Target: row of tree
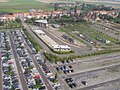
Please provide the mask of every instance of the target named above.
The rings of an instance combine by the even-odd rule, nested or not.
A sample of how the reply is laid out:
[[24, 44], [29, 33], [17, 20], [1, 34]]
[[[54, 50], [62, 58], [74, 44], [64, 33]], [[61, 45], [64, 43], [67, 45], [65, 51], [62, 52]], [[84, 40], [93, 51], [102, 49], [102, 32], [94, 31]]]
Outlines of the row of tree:
[[103, 20], [114, 21], [112, 22], [119, 23], [120, 25], [120, 14], [119, 12], [116, 18], [115, 16], [115, 18], [109, 15], [105, 14], [101, 15], [103, 14], [99, 14], [99, 16], [98, 17]]

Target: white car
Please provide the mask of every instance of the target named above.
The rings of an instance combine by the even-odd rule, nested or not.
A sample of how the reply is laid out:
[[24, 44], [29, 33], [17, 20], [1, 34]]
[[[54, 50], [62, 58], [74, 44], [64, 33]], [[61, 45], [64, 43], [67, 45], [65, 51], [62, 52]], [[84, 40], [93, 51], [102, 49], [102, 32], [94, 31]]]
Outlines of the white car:
[[56, 83], [51, 86], [56, 87], [62, 86], [60, 84], [60, 83]]

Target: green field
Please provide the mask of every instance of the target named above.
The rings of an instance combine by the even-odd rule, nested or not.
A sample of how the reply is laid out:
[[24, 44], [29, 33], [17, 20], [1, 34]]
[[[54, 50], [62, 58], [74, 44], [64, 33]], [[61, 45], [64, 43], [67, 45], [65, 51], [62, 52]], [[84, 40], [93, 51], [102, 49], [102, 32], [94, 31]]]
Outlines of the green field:
[[43, 3], [33, 0], [9, 0], [6, 2], [0, 2], [0, 12], [21, 12], [28, 11], [30, 9], [38, 9], [49, 10], [53, 9], [47, 4]]
[[[49, 2], [66, 2], [70, 2], [79, 1], [87, 3], [102, 4], [111, 6], [111, 5], [116, 7], [120, 7], [120, 2], [114, 2], [113, 4], [113, 1], [109, 2], [104, 2], [104, 0], [102, 1], [98, 1], [100, 2], [96, 1], [98, 2], [91, 0], [93, 1], [87, 0], [49, 0], [51, 1], [47, 0], [37, 0], [39, 1], [33, 0], [0, 0], [0, 12], [25, 12], [29, 10], [30, 9], [36, 9], [49, 10], [53, 10], [53, 8], [49, 5]], [[46, 2], [48, 2], [48, 3], [41, 3], [45, 1]], [[39, 2], [40, 1], [42, 2]]]

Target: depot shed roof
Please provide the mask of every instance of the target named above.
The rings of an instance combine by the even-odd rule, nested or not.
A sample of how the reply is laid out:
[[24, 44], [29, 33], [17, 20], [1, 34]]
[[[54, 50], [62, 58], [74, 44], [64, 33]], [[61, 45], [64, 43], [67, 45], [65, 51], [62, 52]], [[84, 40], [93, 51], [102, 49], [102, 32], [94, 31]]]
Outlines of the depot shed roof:
[[47, 20], [35, 20], [35, 22], [40, 23], [48, 24], [46, 23], [48, 23]]

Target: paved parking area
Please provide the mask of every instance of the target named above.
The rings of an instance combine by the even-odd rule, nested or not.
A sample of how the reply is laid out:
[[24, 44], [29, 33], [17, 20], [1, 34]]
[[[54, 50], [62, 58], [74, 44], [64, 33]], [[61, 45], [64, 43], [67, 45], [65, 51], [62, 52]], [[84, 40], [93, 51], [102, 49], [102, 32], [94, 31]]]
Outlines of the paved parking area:
[[20, 76], [19, 76], [15, 61], [15, 58], [12, 50], [12, 46], [10, 42], [9, 32], [1, 32], [0, 35], [1, 39], [1, 43], [0, 41], [1, 45], [1, 49], [0, 54], [1, 52], [1, 58], [0, 56], [2, 64], [1, 66], [2, 68], [1, 74], [3, 74], [0, 76], [3, 76], [3, 80], [1, 80], [1, 83], [4, 85], [2, 85], [4, 90], [13, 89], [20, 89], [22, 90], [23, 88], [20, 80]]
[[95, 88], [93, 89], [95, 90], [120, 90], [120, 82], [118, 81], [116, 81], [116, 82], [104, 84], [105, 85]]
[[[15, 31], [11, 32], [11, 33], [13, 37], [11, 40], [13, 42], [12, 45], [13, 45], [15, 50], [14, 54], [17, 56], [15, 57], [19, 59], [15, 60], [18, 62], [20, 70], [21, 68], [22, 70], [20, 74], [22, 74], [24, 79], [25, 80], [21, 83], [23, 84], [25, 84], [23, 85], [29, 88], [27, 89], [32, 89], [36, 87], [37, 86], [39, 86], [39, 89], [40, 88], [45, 89], [45, 87], [44, 83], [41, 79], [40, 75], [33, 62], [31, 56], [28, 52], [28, 47], [27, 49], [26, 43], [22, 35], [21, 34], [20, 30]], [[27, 40], [30, 42], [28, 38]], [[30, 47], [32, 45], [31, 43]], [[42, 85], [40, 86], [38, 85]], [[27, 90], [26, 88], [25, 90]]]
[[[73, 75], [77, 73], [88, 71], [98, 69], [105, 67], [109, 65], [111, 66], [113, 64], [114, 65], [118, 65], [116, 64], [120, 63], [120, 58], [119, 60], [120, 57], [115, 57], [114, 59], [112, 58], [100, 60], [89, 61], [85, 61], [76, 63], [69, 65], [71, 64], [65, 65], [68, 66], [72, 66], [72, 67], [74, 71], [75, 72], [69, 73], [67, 73], [68, 75], [71, 74], [69, 75], [73, 74]], [[64, 76], [65, 75], [67, 75], [61, 70], [59, 70], [59, 73]], [[59, 67], [59, 68], [62, 66], [56, 66], [54, 67]], [[64, 64], [63, 66], [65, 66]]]
[[86, 62], [78, 63], [75, 65], [73, 65], [74, 70], [74, 74], [76, 72], [92, 69], [95, 69], [103, 67], [107, 65], [116, 64], [120, 62], [120, 60], [118, 56], [116, 59], [112, 60], [104, 60], [98, 61]]
[[[71, 88], [74, 90], [94, 90], [91, 88], [95, 88], [99, 90], [97, 87], [101, 87], [101, 86], [105, 84], [102, 83], [110, 83], [110, 82], [120, 78], [120, 58], [119, 54], [114, 55], [115, 54], [111, 55], [105, 55], [102, 57], [100, 57], [100, 56], [96, 58], [83, 60], [78, 62], [73, 60], [74, 61], [69, 60], [69, 64], [67, 60], [66, 61], [65, 60], [63, 65], [63, 62], [54, 63], [53, 65], [61, 76], [63, 79], [64, 81], [67, 78], [71, 78], [76, 82], [77, 86], [76, 88]], [[85, 85], [81, 82], [84, 81], [88, 83]], [[71, 69], [73, 70], [73, 72], [69, 72], [68, 74], [68, 70], [72, 70]], [[114, 86], [112, 86], [113, 90], [115, 89]], [[105, 87], [106, 89], [102, 89], [104, 90], [106, 90], [108, 89]], [[59, 70], [57, 70], [58, 66], [59, 68]], [[63, 72], [66, 71], [67, 73]], [[117, 86], [119, 85], [114, 84]], [[72, 68], [69, 68], [71, 67], [72, 65]], [[68, 82], [67, 84], [69, 85]], [[98, 85], [100, 84], [100, 86]]]
[[[98, 84], [104, 82], [105, 82], [116, 79], [120, 77], [120, 67], [119, 66], [115, 66], [115, 67], [108, 68], [103, 70], [96, 71], [83, 73], [84, 74], [79, 74], [71, 76], [65, 76], [68, 78], [69, 77], [73, 78], [76, 82], [78, 87], [83, 88], [81, 87], [86, 87], [91, 85]], [[87, 85], [85, 85], [81, 82], [84, 81], [86, 81]]]

